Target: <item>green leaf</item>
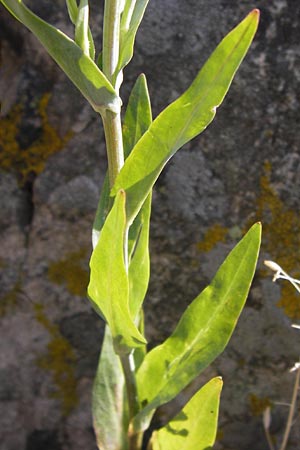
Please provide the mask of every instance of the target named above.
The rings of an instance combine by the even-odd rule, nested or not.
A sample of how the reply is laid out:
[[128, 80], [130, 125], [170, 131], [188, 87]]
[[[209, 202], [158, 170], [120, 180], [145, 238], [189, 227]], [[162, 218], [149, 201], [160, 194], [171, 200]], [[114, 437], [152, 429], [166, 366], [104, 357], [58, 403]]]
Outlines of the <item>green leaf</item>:
[[147, 131], [138, 142], [127, 159], [117, 178], [112, 191], [113, 196], [120, 189], [125, 189], [127, 197], [127, 214], [128, 222], [131, 223], [141, 207], [145, 199], [166, 163], [179, 148], [204, 130], [213, 119], [217, 108], [221, 103], [228, 90], [233, 78], [251, 43], [257, 28], [259, 15], [258, 10], [253, 10], [237, 27], [226, 36], [213, 53], [200, 72], [188, 90], [179, 98], [165, 109], [154, 121]]
[[[140, 366], [147, 352], [146, 344], [145, 346], [136, 348], [133, 353], [135, 372], [136, 372]], [[138, 324], [138, 328], [142, 335], [146, 334], [145, 333], [144, 324], [144, 314], [143, 309], [140, 309], [139, 314], [136, 320]]]
[[142, 19], [149, 0], [125, 0], [124, 10], [121, 17], [120, 32], [120, 50], [118, 66], [118, 70], [121, 71], [129, 62], [133, 56], [134, 46], [135, 37], [139, 26]]
[[77, 1], [75, 0], [66, 0], [66, 4], [67, 6], [68, 12], [71, 22], [75, 25], [77, 20], [78, 12], [78, 8]]
[[92, 402], [93, 424], [99, 449], [108, 450], [118, 450], [122, 449], [126, 450], [128, 447], [124, 423], [126, 419], [124, 404], [124, 377], [119, 357], [114, 352], [112, 338], [108, 327], [106, 326], [99, 364], [94, 382], [92, 396]]
[[174, 332], [165, 342], [155, 348], [147, 354], [137, 374], [138, 391], [141, 404], [147, 405], [135, 418], [135, 429], [146, 429], [155, 408], [167, 402], [173, 398], [217, 357], [225, 348], [231, 336], [245, 302], [254, 275], [261, 239], [261, 225], [256, 223], [230, 253], [219, 269], [212, 282], [189, 306], [182, 316]]
[[21, 0], [0, 0], [3, 5], [21, 22], [35, 35], [50, 55], [62, 69], [74, 84], [87, 99], [96, 112], [103, 113], [108, 109], [114, 112], [119, 113], [121, 106], [121, 101], [111, 84], [89, 56], [85, 55], [81, 48], [72, 40], [62, 32], [41, 19], [33, 13], [23, 4]]
[[138, 78], [131, 92], [129, 99], [128, 104], [124, 118], [123, 129], [123, 142], [125, 159], [127, 158], [134, 146], [151, 125], [152, 121], [152, 115], [151, 106], [147, 83], [145, 75], [141, 74]]
[[110, 191], [109, 178], [108, 173], [106, 173], [102, 187], [95, 217], [93, 225], [92, 238], [93, 248], [95, 248], [98, 242], [101, 230], [105, 222], [107, 216], [110, 209], [111, 204]]
[[75, 28], [75, 41], [81, 48], [85, 55], [90, 56], [89, 50], [90, 46], [89, 39], [89, 9], [88, 0], [80, 0]]
[[[142, 208], [129, 229], [128, 242], [129, 276], [129, 296], [130, 310], [133, 318], [136, 317], [140, 309], [148, 287], [150, 272], [149, 247], [149, 237], [151, 206], [151, 192], [146, 199]], [[123, 141], [125, 158], [127, 158], [135, 144], [151, 125], [152, 117], [151, 106], [145, 74], [141, 74], [138, 78], [131, 92], [124, 119], [123, 130]]]
[[221, 377], [216, 377], [211, 380], [194, 395], [179, 414], [164, 427], [159, 430], [154, 432], [152, 436], [152, 445], [153, 450], [207, 450], [214, 445], [217, 431], [217, 425], [219, 408], [220, 396], [223, 383]]
[[[78, 8], [76, 0], [66, 0], [67, 7], [69, 16], [71, 21], [78, 28], [75, 30], [75, 41], [89, 57], [93, 60], [95, 59], [95, 47], [93, 37], [89, 26], [88, 25], [89, 10], [88, 9], [88, 1], [86, 1], [86, 8], [79, 13], [80, 9], [84, 9], [84, 2]], [[87, 37], [84, 30], [84, 25], [87, 21]], [[81, 18], [82, 24], [78, 17], [79, 14], [81, 14]], [[89, 51], [84, 51], [86, 47]], [[81, 45], [81, 40], [83, 41]], [[77, 33], [77, 39], [76, 37]]]
[[124, 258], [124, 235], [126, 226], [125, 205], [125, 191], [120, 191], [116, 197], [114, 204], [105, 222], [99, 237], [98, 243], [91, 256], [90, 265], [91, 270], [90, 281], [88, 288], [88, 294], [93, 303], [100, 309], [101, 313], [109, 325], [113, 338], [114, 346], [116, 353], [128, 353], [134, 348], [144, 345], [146, 342], [144, 338], [140, 333], [131, 318], [128, 301], [129, 292], [128, 279]]
[[140, 212], [137, 217], [137, 219], [140, 225], [140, 231], [137, 237], [134, 252], [129, 265], [129, 270], [128, 274], [129, 278], [129, 297], [130, 311], [133, 318], [136, 317], [141, 307], [147, 291], [149, 282], [150, 272], [149, 241], [151, 206], [152, 195], [149, 194]]

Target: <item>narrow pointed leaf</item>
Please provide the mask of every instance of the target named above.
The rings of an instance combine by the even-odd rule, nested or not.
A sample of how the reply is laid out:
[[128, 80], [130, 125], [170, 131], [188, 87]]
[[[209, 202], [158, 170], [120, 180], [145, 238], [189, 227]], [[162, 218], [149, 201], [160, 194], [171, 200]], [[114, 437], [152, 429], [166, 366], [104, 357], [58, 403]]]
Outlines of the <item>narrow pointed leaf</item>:
[[92, 240], [93, 248], [95, 248], [98, 242], [101, 230], [104, 224], [110, 208], [111, 203], [110, 192], [109, 178], [108, 173], [105, 176], [101, 191], [99, 200], [95, 217], [93, 225], [92, 234]]
[[81, 48], [71, 39], [62, 32], [41, 19], [33, 13], [23, 4], [21, 0], [0, 0], [3, 5], [21, 22], [35, 35], [50, 55], [62, 69], [74, 84], [86, 98], [94, 109], [99, 113], [103, 113], [108, 109], [116, 113], [120, 111], [121, 103], [120, 99], [113, 87], [104, 75], [89, 56], [85, 55]]
[[216, 377], [211, 380], [196, 393], [177, 416], [176, 416], [164, 427], [159, 430], [154, 432], [152, 436], [152, 446], [153, 450], [207, 450], [213, 446], [216, 438], [220, 396], [223, 383], [221, 377]]
[[78, 10], [77, 0], [66, 0], [66, 4], [67, 6], [68, 12], [71, 22], [75, 25], [77, 20]]
[[147, 83], [145, 75], [141, 74], [138, 78], [131, 92], [129, 99], [128, 104], [124, 118], [123, 131], [124, 157], [127, 158], [134, 146], [151, 125], [152, 121], [152, 115], [151, 106]]
[[[149, 247], [149, 233], [152, 195], [150, 193], [147, 197], [139, 213], [135, 219], [129, 230], [128, 241], [129, 277], [129, 297], [130, 309], [133, 319], [137, 316], [145, 296], [148, 287], [150, 272]], [[123, 141], [125, 158], [127, 158], [135, 144], [151, 125], [152, 117], [151, 106], [145, 74], [141, 74], [138, 78], [131, 92], [124, 119], [123, 130]]]
[[150, 224], [151, 206], [152, 195], [149, 194], [140, 212], [137, 217], [140, 225], [140, 232], [137, 238], [134, 252], [129, 265], [129, 295], [130, 309], [132, 317], [136, 317], [141, 307], [145, 297], [148, 287], [150, 275], [149, 239]]
[[[136, 348], [133, 353], [135, 372], [136, 372], [142, 363], [143, 360], [147, 352], [146, 344], [145, 346]], [[138, 324], [138, 328], [142, 335], [146, 334], [145, 333], [144, 322], [144, 313], [142, 307], [139, 312], [138, 317], [136, 321]]]
[[120, 32], [120, 53], [118, 67], [120, 72], [129, 62], [133, 56], [134, 46], [135, 37], [139, 26], [142, 19], [149, 0], [126, 0], [124, 10], [121, 17]]
[[127, 216], [129, 223], [133, 220], [163, 168], [172, 155], [183, 145], [203, 131], [213, 119], [217, 108], [222, 102], [235, 74], [251, 43], [257, 28], [259, 15], [258, 10], [254, 10], [233, 30], [226, 36], [213, 53], [188, 90], [179, 98], [165, 109], [154, 121], [147, 131], [137, 143], [124, 165], [116, 180], [112, 195], [116, 194], [119, 189], [125, 189], [127, 196]]
[[119, 357], [114, 352], [112, 337], [108, 328], [106, 327], [99, 363], [93, 387], [92, 402], [93, 424], [99, 449], [108, 450], [114, 450], [127, 449], [127, 440], [125, 434], [124, 422], [126, 419], [124, 405], [124, 377]]
[[92, 301], [101, 312], [110, 327], [113, 338], [114, 346], [116, 353], [128, 353], [134, 348], [145, 344], [145, 340], [138, 330], [131, 318], [128, 301], [129, 292], [128, 279], [124, 259], [124, 236], [126, 224], [125, 209], [125, 195], [124, 191], [120, 191], [116, 197], [114, 204], [106, 220], [101, 232], [98, 243], [92, 254], [90, 264], [91, 271], [88, 289], [88, 295]]
[[261, 238], [261, 225], [256, 223], [230, 253], [219, 269], [212, 282], [189, 306], [184, 313], [172, 335], [162, 344], [155, 348], [147, 354], [137, 374], [140, 403], [148, 405], [135, 417], [135, 429], [146, 429], [154, 409], [172, 399], [222, 352], [226, 346], [231, 336], [245, 302], [255, 270]]
[[77, 17], [75, 27], [75, 41], [87, 56], [89, 56], [89, 46], [90, 48], [89, 39], [89, 32], [88, 34], [89, 26], [89, 9], [88, 0], [80, 0]]
[[[66, 0], [67, 7], [69, 16], [71, 21], [74, 25], [76, 25], [78, 21], [78, 15], [79, 9], [77, 5], [77, 1], [75, 0]], [[87, 53], [93, 61], [95, 58], [95, 47], [93, 37], [89, 25], [87, 34], [88, 40], [88, 44], [89, 52]], [[76, 42], [82, 49], [84, 52], [84, 47], [83, 47], [78, 43], [76, 39], [75, 40]]]

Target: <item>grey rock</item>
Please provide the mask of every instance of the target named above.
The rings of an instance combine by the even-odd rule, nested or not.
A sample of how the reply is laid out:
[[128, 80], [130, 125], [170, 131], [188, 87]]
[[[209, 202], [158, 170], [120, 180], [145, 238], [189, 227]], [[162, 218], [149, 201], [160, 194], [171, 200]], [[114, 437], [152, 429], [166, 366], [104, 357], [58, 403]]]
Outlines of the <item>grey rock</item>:
[[73, 179], [64, 185], [60, 186], [51, 193], [48, 203], [51, 209], [56, 215], [68, 217], [70, 214], [74, 216], [90, 212], [94, 212], [97, 206], [99, 194], [97, 186], [88, 178], [82, 175]]
[[16, 217], [19, 200], [19, 190], [16, 178], [9, 174], [1, 172], [0, 181], [0, 207], [1, 211], [0, 220], [0, 227], [3, 228], [8, 226], [16, 222]]

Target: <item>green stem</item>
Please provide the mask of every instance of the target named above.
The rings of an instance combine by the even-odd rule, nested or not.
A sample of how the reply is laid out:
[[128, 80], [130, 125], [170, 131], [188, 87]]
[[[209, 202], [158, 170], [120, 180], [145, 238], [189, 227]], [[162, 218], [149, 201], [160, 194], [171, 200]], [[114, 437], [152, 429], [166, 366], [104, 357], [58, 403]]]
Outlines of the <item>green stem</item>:
[[104, 12], [103, 35], [103, 50], [102, 62], [103, 66], [102, 69], [104, 73], [111, 83], [115, 85], [116, 72], [118, 64], [119, 58], [120, 24], [120, 15], [121, 13], [120, 0], [105, 0]]
[[116, 178], [122, 167], [124, 163], [124, 156], [123, 147], [122, 132], [121, 119], [120, 114], [116, 114], [110, 111], [106, 111], [106, 114], [102, 116], [104, 130], [105, 136], [107, 153], [108, 163], [109, 180], [111, 189], [114, 184]]
[[[118, 89], [117, 82], [118, 73], [117, 73], [119, 58], [120, 32], [121, 0], [105, 0], [104, 12], [102, 70], [117, 91]], [[122, 136], [121, 116], [110, 111], [107, 111], [102, 117], [107, 149], [109, 180], [111, 188], [114, 184], [115, 180], [124, 163], [124, 156]], [[120, 356], [124, 374], [128, 401], [129, 421], [137, 414], [139, 407], [135, 375], [135, 368], [132, 354]], [[140, 450], [142, 442], [142, 433], [134, 433], [134, 430], [129, 429], [128, 434], [129, 450]], [[127, 247], [124, 252], [127, 254]]]
[[[137, 390], [135, 375], [135, 368], [134, 363], [133, 354], [126, 355], [120, 356], [122, 366], [124, 374], [126, 388], [127, 394], [128, 407], [129, 419], [129, 424], [132, 418], [137, 414], [139, 410], [139, 406]], [[142, 433], [137, 433], [129, 427], [128, 435], [129, 443], [129, 450], [140, 450], [142, 442]]]
[[[120, 8], [121, 0], [105, 0], [104, 12], [103, 35], [103, 71], [107, 78], [115, 87], [117, 74], [117, 69], [119, 56], [120, 22], [121, 6]], [[102, 117], [104, 129], [107, 148], [108, 164], [110, 187], [112, 187], [116, 178], [124, 163], [124, 157], [122, 135], [121, 118], [120, 113], [116, 114], [108, 110]]]

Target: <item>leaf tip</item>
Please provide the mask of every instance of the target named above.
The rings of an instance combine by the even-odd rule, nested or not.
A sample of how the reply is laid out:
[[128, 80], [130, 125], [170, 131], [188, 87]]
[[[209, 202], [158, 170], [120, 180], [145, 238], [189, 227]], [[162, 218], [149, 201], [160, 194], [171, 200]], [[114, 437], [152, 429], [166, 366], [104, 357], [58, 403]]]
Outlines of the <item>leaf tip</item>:
[[218, 376], [216, 377], [215, 378], [215, 379], [217, 383], [221, 390], [223, 386], [223, 380], [222, 376]]
[[253, 18], [258, 24], [260, 17], [260, 10], [257, 8], [253, 9], [249, 14], [250, 17]]

